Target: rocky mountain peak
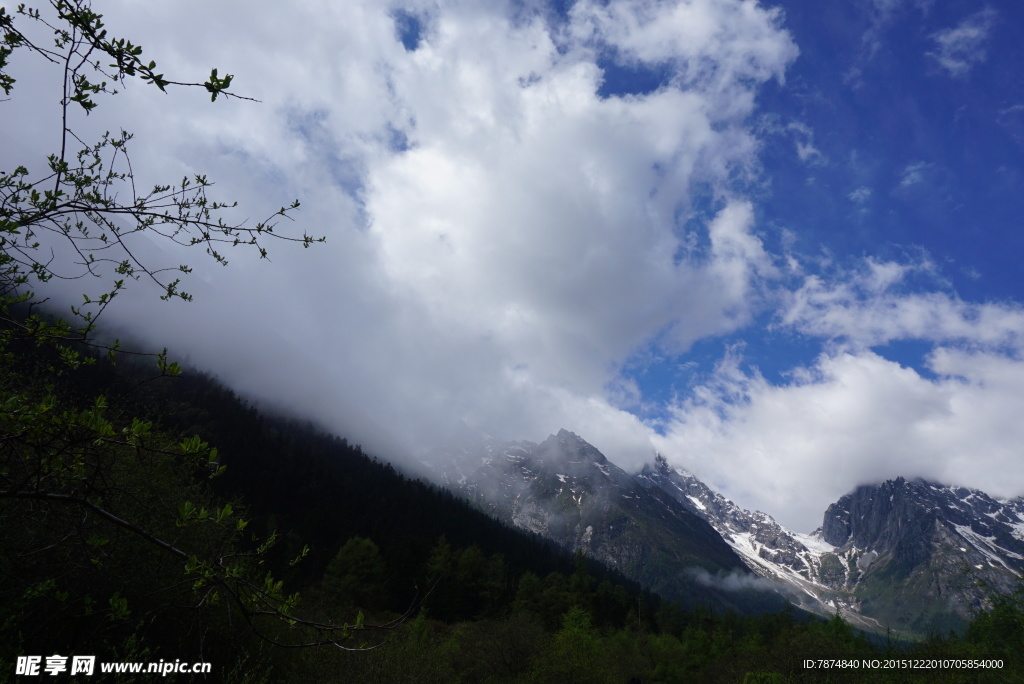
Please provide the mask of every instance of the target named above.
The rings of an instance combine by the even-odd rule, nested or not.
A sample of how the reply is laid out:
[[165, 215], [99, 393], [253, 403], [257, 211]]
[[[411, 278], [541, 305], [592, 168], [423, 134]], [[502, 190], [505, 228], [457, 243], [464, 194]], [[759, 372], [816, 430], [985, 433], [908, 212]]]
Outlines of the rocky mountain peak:
[[1024, 499], [998, 501], [978, 490], [901, 477], [876, 484], [863, 485], [836, 501], [825, 513], [822, 528], [807, 536], [786, 529], [765, 513], [745, 511], [706, 486], [692, 474], [670, 468], [656, 456], [654, 463], [647, 463], [637, 477], [644, 484], [661, 488], [712, 525], [755, 572], [791, 588], [793, 601], [813, 611], [831, 615], [837, 608], [857, 625], [876, 630], [883, 626], [914, 633], [962, 625], [983, 603], [986, 595], [976, 586], [979, 580], [1001, 592], [1011, 590], [1018, 577], [1024, 577]]
[[592, 463], [600, 466], [608, 463], [606, 457], [598, 450], [575, 433], [562, 428], [555, 435], [551, 435], [537, 447], [537, 455], [546, 462], [564, 462], [570, 464], [582, 465]]
[[963, 529], [984, 537], [1000, 537], [1015, 547], [1011, 540], [1021, 522], [1017, 515], [1019, 505], [1012, 502], [998, 502], [983, 492], [964, 487], [950, 487], [918, 478], [910, 480], [900, 477], [875, 485], [864, 485], [842, 497], [825, 512], [822, 528], [823, 539], [836, 546], [849, 545], [904, 556], [916, 549], [919, 553], [903, 558], [909, 562], [918, 561], [931, 553], [925, 544], [937, 525], [952, 529]]
[[599, 450], [574, 433], [563, 428], [537, 445], [529, 442], [501, 443], [493, 440], [482, 443], [480, 453], [435, 454], [431, 460], [438, 465], [438, 479], [496, 517], [550, 539], [571, 550], [606, 563], [657, 592], [688, 605], [711, 604], [736, 610], [781, 608], [785, 601], [768, 591], [745, 588], [734, 591], [700, 580], [693, 570], [699, 568], [710, 577], [724, 576], [754, 578], [737, 554], [707, 522], [693, 513], [691, 499], [684, 504], [661, 490], [644, 485], [610, 461]]
[[612, 565], [649, 586], [684, 601], [707, 594], [708, 586], [695, 587], [680, 569], [695, 565], [716, 572], [752, 571], [769, 580], [797, 605], [827, 616], [840, 611], [857, 626], [876, 631], [889, 627], [909, 635], [960, 627], [986, 602], [986, 591], [1009, 591], [1024, 574], [1024, 498], [999, 501], [978, 490], [903, 477], [858, 487], [828, 508], [821, 528], [810, 535], [788, 530], [767, 514], [745, 510], [685, 470], [673, 467], [659, 452], [634, 476], [623, 471], [579, 436], [563, 428], [542, 442], [502, 442], [486, 436], [456, 440], [448, 452], [432, 457], [440, 480], [495, 516]]
[[[936, 615], [944, 613], [958, 619], [968, 619], [987, 599], [979, 587], [982, 582], [988, 591], [1009, 592], [1024, 573], [1024, 507], [1019, 499], [999, 502], [981, 491], [961, 486], [947, 486], [918, 478], [909, 480], [901, 477], [878, 484], [860, 486], [827, 509], [822, 526], [822, 539], [836, 547], [835, 554], [852, 561], [844, 581], [867, 599], [867, 588], [882, 577], [887, 578], [872, 591], [881, 592], [880, 586], [897, 596], [900, 591], [914, 591], [922, 616], [926, 606]], [[892, 606], [887, 611], [879, 609], [879, 617], [918, 632], [922, 628], [907, 616]], [[883, 605], [877, 596], [870, 596], [875, 607]]]
[[656, 452], [654, 464], [654, 470], [660, 474], [666, 475], [670, 472], [670, 467], [666, 458], [659, 453], [661, 452]]

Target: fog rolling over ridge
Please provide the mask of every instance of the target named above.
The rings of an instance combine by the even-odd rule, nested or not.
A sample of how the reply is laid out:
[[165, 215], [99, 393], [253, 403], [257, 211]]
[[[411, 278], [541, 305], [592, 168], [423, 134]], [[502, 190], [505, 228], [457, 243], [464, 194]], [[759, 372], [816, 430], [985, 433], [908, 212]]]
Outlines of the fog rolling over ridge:
[[496, 519], [554, 541], [565, 548], [604, 563], [663, 596], [690, 606], [703, 603], [744, 613], [778, 609], [788, 604], [826, 618], [839, 614], [850, 624], [874, 634], [910, 638], [961, 630], [998, 594], [1011, 595], [1024, 569], [1024, 497], [1001, 502], [978, 490], [902, 478], [855, 488], [822, 511], [821, 524], [811, 535], [788, 530], [767, 513], [744, 509], [658, 454], [637, 473], [628, 475], [580, 436], [564, 429], [540, 442], [502, 441], [466, 428], [425, 460], [437, 481]]
[[[216, 65], [259, 103], [161, 95], [134, 83], [86, 122], [88, 129], [133, 131], [132, 168], [142, 186], [207, 172], [219, 198], [239, 201], [236, 218], [263, 216], [299, 198], [302, 210], [277, 230], [326, 236], [327, 242], [307, 250], [273, 245], [268, 262], [229, 252], [227, 269], [167, 245], [137, 244], [157, 265], [194, 265], [183, 284], [195, 301], [163, 303], [144, 284], [119, 297], [104, 322], [213, 373], [245, 395], [319, 423], [383, 457], [421, 457], [442, 443], [461, 422], [501, 438], [540, 440], [565, 426], [631, 473], [659, 452], [749, 510], [766, 510], [790, 529], [809, 531], [820, 524], [821, 511], [859, 484], [920, 476], [1008, 497], [1024, 493], [1019, 444], [1024, 443], [1023, 284], [1019, 277], [1024, 98], [1016, 84], [1021, 16], [999, 3], [983, 11], [955, 3], [856, 3], [821, 14], [806, 0], [762, 4], [737, 0], [574, 2], [309, 2], [299, 7], [190, 0], [170, 6], [116, 0], [104, 5], [109, 30], [139, 43], [170, 73], [205, 74]], [[60, 71], [29, 63], [11, 65], [25, 91], [4, 105], [14, 135], [0, 149], [2, 168], [41, 163], [53, 149], [52, 102]], [[83, 282], [48, 284], [53, 303], [80, 303]]]

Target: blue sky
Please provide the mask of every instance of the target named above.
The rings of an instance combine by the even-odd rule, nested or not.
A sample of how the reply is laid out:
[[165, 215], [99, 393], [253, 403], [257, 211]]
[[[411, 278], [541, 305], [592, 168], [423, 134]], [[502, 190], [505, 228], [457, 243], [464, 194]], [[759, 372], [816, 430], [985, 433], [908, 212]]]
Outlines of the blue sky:
[[[791, 250], [812, 261], [817, 258], [849, 267], [867, 255], [881, 260], [928, 260], [934, 268], [904, 286], [911, 291], [941, 290], [968, 299], [1020, 301], [1024, 295], [1019, 262], [1024, 251], [1024, 193], [1024, 85], [1019, 78], [1021, 9], [1013, 3], [980, 6], [974, 2], [921, 3], [897, 2], [828, 3], [778, 2], [785, 13], [784, 25], [800, 48], [800, 56], [787, 68], [784, 83], [768, 82], [761, 91], [754, 123], [765, 131], [759, 156], [763, 169], [756, 190], [759, 235], [776, 252]], [[743, 344], [747, 361], [775, 380], [816, 348], [815, 341], [780, 331], [765, 333], [773, 318], [770, 312], [760, 317], [761, 331], [753, 336], [748, 329], [695, 347], [682, 365], [672, 358], [634, 374], [646, 396], [665, 398], [684, 390], [694, 377], [693, 362], [716, 358], [722, 345]], [[927, 374], [925, 360], [930, 344], [902, 339], [876, 348], [880, 354]], [[646, 87], [659, 73], [652, 69], [639, 77]], [[620, 91], [636, 90], [626, 80]], [[659, 402], [649, 408], [656, 412], [666, 404]]]
[[[902, 475], [982, 488], [997, 496], [1024, 495], [1019, 446], [1024, 442], [1024, 297], [1017, 265], [1023, 253], [1024, 155], [1023, 11], [1018, 3], [911, 0], [758, 3], [747, 0], [442, 0], [314, 0], [301, 4], [184, 1], [172, 6], [123, 1], [104, 5], [111, 32], [129, 36], [169, 72], [200, 79], [216, 65], [259, 102], [208, 102], [189, 92], [164, 96], [134, 85], [80, 124], [97, 131], [122, 126], [137, 133], [132, 166], [145, 184], [201, 170], [242, 207], [236, 219], [266, 214], [298, 197], [303, 207], [291, 229], [327, 236], [327, 244], [310, 250], [273, 249], [269, 264], [239, 254], [225, 270], [156, 242], [135, 246], [157, 262], [193, 263], [193, 303], [159, 305], [144, 287], [122, 297], [107, 320], [216, 374], [244, 394], [310, 418], [388, 458], [424, 455], [461, 421], [498, 436], [538, 441], [564, 427], [585, 437], [626, 469], [638, 468], [658, 450], [746, 507], [763, 509], [799, 531], [813, 530], [826, 506], [858, 484]], [[24, 133], [0, 152], [5, 167], [53, 151], [52, 91], [60, 74], [24, 60], [18, 94], [2, 106]], [[80, 302], [80, 281], [51, 294]]]

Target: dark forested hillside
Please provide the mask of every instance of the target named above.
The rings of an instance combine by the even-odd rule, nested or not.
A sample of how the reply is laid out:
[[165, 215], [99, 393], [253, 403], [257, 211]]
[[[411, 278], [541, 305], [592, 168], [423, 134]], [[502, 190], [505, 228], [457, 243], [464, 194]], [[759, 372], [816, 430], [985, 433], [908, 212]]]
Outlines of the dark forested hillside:
[[[1020, 670], [1016, 658], [1024, 632], [1020, 595], [997, 598], [994, 610], [975, 621], [965, 636], [938, 636], [923, 644], [896, 644], [859, 635], [838, 617], [823, 621], [788, 612], [741, 616], [706, 605], [684, 610], [581, 555], [571, 556], [551, 543], [491, 519], [445, 491], [405, 476], [348, 442], [300, 421], [262, 413], [211, 378], [198, 373], [152, 379], [142, 366], [97, 363], [54, 375], [54, 354], [38, 349], [3, 367], [3, 396], [61, 417], [60, 430], [33, 442], [12, 412], [3, 413], [3, 477], [13, 483], [30, 462], [53, 479], [52, 457], [79, 459], [63, 467], [65, 489], [0, 491], [0, 638], [0, 671], [11, 673], [18, 655], [86, 652], [112, 662], [186, 659], [212, 662], [215, 670], [201, 681], [572, 682], [1003, 681]], [[843, 658], [851, 662], [913, 658], [972, 658], [1003, 665], [997, 669], [926, 671], [810, 671], [803, 664], [807, 658]], [[114, 510], [124, 517], [114, 520], [99, 513]]]
[[[207, 375], [191, 374], [181, 378], [165, 379], [160, 386], [146, 388], [157, 420], [172, 431], [197, 434], [219, 448], [219, 460], [228, 468], [215, 484], [224, 495], [243, 495], [257, 519], [287, 535], [286, 540], [297, 546], [311, 545], [308, 560], [296, 568], [301, 577], [317, 576], [344, 542], [357, 535], [374, 539], [383, 554], [398, 566], [411, 567], [428, 556], [441, 535], [455, 548], [477, 545], [486, 554], [501, 553], [511, 570], [546, 574], [554, 571], [573, 572], [573, 557], [546, 540], [505, 525], [481, 513], [447, 491], [401, 474], [388, 464], [365, 454], [360, 447], [301, 421], [262, 414]], [[606, 577], [613, 573], [592, 562], [589, 571]], [[638, 591], [638, 586], [616, 576], [615, 581]], [[411, 583], [402, 590], [396, 587], [396, 593], [409, 593]]]

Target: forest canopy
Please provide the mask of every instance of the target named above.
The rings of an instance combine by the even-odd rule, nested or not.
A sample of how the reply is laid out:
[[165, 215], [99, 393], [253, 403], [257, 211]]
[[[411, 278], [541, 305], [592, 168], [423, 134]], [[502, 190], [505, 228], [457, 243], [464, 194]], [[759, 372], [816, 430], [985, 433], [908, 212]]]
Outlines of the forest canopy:
[[[862, 659], [893, 657], [998, 659], [1004, 667], [976, 674], [978, 682], [1021, 675], [1024, 603], [1020, 594], [993, 598], [993, 609], [975, 619], [965, 635], [941, 635], [912, 646], [856, 633], [839, 617], [820, 621], [790, 612], [743, 616], [702, 607], [686, 611], [583, 556], [574, 557], [543, 540], [506, 527], [448, 493], [404, 476], [345, 440], [303, 423], [266, 415], [200, 372], [183, 377], [166, 350], [150, 353], [98, 338], [101, 316], [125, 289], [149, 281], [163, 299], [190, 300], [185, 280], [192, 266], [145, 262], [136, 246], [150, 239], [195, 248], [216, 264], [226, 265], [229, 247], [266, 257], [271, 239], [310, 246], [321, 238], [277, 232], [277, 222], [290, 216], [299, 203], [273, 210], [257, 224], [226, 222], [220, 213], [235, 203], [213, 198], [212, 181], [200, 174], [146, 185], [134, 176], [130, 160], [132, 134], [124, 130], [85, 141], [77, 124], [124, 88], [139, 84], [165, 92], [202, 88], [213, 102], [236, 97], [233, 75], [212, 69], [205, 80], [174, 80], [128, 38], [110, 36], [101, 17], [86, 0], [53, 0], [40, 7], [0, 8], [0, 85], [6, 98], [18, 98], [19, 77], [11, 68], [15, 54], [47, 66], [56, 74], [60, 128], [55, 149], [0, 170], [0, 672], [13, 672], [17, 657], [87, 652], [111, 661], [206, 660], [216, 663], [215, 679], [228, 681], [755, 682], [811, 681], [801, 661], [812, 655]], [[65, 312], [47, 307], [47, 284], [56, 279], [82, 284], [82, 301]], [[870, 681], [959, 681], [958, 672], [861, 672], [857, 676]]]

